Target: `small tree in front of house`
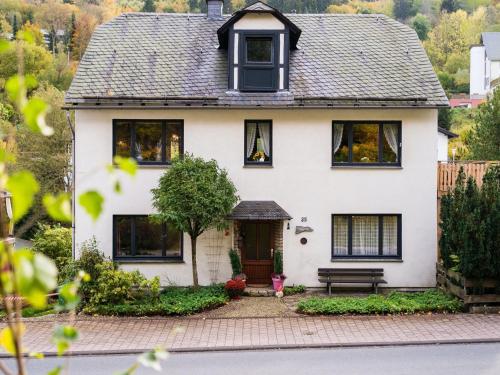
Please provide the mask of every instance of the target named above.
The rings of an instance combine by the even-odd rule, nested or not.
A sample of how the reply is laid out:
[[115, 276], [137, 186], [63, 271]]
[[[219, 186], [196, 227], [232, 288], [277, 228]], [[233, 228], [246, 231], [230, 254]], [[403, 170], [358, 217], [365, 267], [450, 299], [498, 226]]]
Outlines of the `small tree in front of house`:
[[222, 229], [226, 224], [226, 218], [238, 200], [235, 186], [229, 178], [226, 170], [220, 168], [215, 160], [207, 161], [201, 158], [187, 154], [180, 158], [174, 160], [171, 166], [160, 179], [158, 188], [152, 189], [153, 199], [153, 205], [158, 213], [152, 216], [156, 220], [174, 225], [177, 229], [190, 235], [191, 239], [192, 256], [193, 286], [198, 287], [198, 277], [196, 255], [197, 238], [205, 231], [212, 228]]

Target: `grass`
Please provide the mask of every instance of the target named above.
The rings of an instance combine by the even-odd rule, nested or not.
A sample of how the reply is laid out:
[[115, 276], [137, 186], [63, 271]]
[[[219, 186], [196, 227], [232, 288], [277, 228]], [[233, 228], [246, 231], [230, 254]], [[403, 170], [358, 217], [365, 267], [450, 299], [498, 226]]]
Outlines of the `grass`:
[[[37, 317], [55, 313], [54, 306], [49, 304], [45, 308], [41, 309], [37, 309], [33, 307], [29, 306], [23, 308], [22, 311], [22, 317], [26, 318]], [[0, 309], [0, 319], [4, 318], [6, 315], [6, 311], [2, 309], [1, 311]]]
[[303, 285], [295, 285], [291, 286], [288, 286], [284, 287], [283, 291], [285, 296], [287, 296], [304, 293], [306, 291], [306, 287]]
[[299, 301], [297, 311], [302, 313], [314, 315], [329, 315], [358, 314], [362, 315], [369, 314], [401, 314], [435, 312], [457, 312], [462, 311], [463, 307], [462, 303], [457, 299], [436, 290], [430, 290], [423, 292], [410, 293], [392, 292], [388, 296], [378, 295], [371, 295], [367, 297], [331, 297], [325, 298], [317, 297], [313, 297]]
[[191, 315], [209, 309], [221, 306], [227, 303], [229, 299], [222, 284], [206, 287], [201, 287], [197, 289], [190, 288], [170, 287], [165, 289], [161, 294], [158, 300], [153, 301], [149, 300], [138, 300], [131, 304], [115, 305], [86, 306], [83, 311], [87, 313], [103, 315], [130, 316], [152, 316], [156, 315], [165, 316], [178, 315], [176, 316]]

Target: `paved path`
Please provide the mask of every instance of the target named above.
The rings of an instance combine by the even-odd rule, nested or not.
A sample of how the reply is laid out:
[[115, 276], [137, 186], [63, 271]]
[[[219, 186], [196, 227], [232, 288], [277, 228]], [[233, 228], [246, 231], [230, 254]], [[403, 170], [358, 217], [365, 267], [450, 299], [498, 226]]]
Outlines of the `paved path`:
[[[263, 375], [282, 374], [307, 375], [314, 374], [357, 375], [494, 375], [500, 374], [500, 344], [464, 344], [462, 345], [432, 345], [393, 347], [302, 349], [255, 351], [188, 353], [173, 353], [162, 365], [163, 370], [160, 374], [177, 375], [248, 375], [259, 374]], [[59, 365], [69, 365], [68, 372], [73, 375], [108, 375], [120, 370], [124, 370], [136, 361], [137, 355], [105, 355], [100, 356], [79, 356], [68, 359], [48, 358], [42, 361], [33, 359], [28, 360], [28, 371], [30, 375], [46, 375], [48, 371]], [[136, 375], [159, 375], [157, 371], [140, 367]], [[14, 364], [11, 359], [8, 364], [12, 369]]]
[[[438, 315], [323, 317], [242, 318], [219, 319], [171, 318], [85, 318], [75, 321], [80, 333], [80, 339], [70, 347], [72, 352], [79, 353], [90, 353], [103, 351], [127, 353], [138, 352], [160, 346], [172, 351], [251, 349], [265, 348], [318, 347], [371, 345], [381, 345], [462, 342], [500, 342], [500, 314], [494, 315], [454, 314], [450, 315]], [[46, 318], [26, 319], [27, 331], [24, 342], [25, 347], [31, 351], [50, 353], [55, 351], [50, 341], [52, 329], [60, 322]], [[0, 322], [0, 329], [6, 324]]]

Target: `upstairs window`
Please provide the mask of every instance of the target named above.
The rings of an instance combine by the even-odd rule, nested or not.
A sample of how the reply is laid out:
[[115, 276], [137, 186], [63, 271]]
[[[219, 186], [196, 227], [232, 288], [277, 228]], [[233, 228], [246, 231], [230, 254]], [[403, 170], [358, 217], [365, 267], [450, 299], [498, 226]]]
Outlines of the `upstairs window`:
[[276, 91], [278, 82], [278, 69], [277, 56], [278, 49], [278, 34], [264, 34], [264, 35], [247, 32], [242, 34], [242, 48], [240, 48], [240, 60], [242, 63], [240, 69], [240, 90], [252, 92], [271, 91]]
[[397, 122], [334, 122], [332, 132], [333, 166], [352, 165], [396, 166], [401, 166], [401, 123]]
[[272, 165], [272, 122], [269, 120], [247, 120], [245, 123], [245, 154], [244, 163], [248, 165]]
[[149, 164], [155, 165], [170, 164], [173, 158], [180, 156], [183, 152], [183, 123], [179, 120], [115, 120], [113, 126], [114, 149], [113, 154], [124, 157], [131, 157], [137, 160], [138, 164], [146, 165]]

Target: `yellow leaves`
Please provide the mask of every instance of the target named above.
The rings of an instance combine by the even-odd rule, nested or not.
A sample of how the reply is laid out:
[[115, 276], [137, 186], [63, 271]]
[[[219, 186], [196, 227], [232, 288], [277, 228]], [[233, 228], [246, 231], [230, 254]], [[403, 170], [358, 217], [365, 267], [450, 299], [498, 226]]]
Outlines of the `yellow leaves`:
[[[8, 327], [6, 327], [0, 331], [0, 344], [7, 352], [13, 356], [17, 354], [16, 349], [14, 337], [14, 332]], [[19, 323], [14, 328], [18, 330], [17, 335], [20, 336], [24, 335], [26, 329], [23, 323]]]

